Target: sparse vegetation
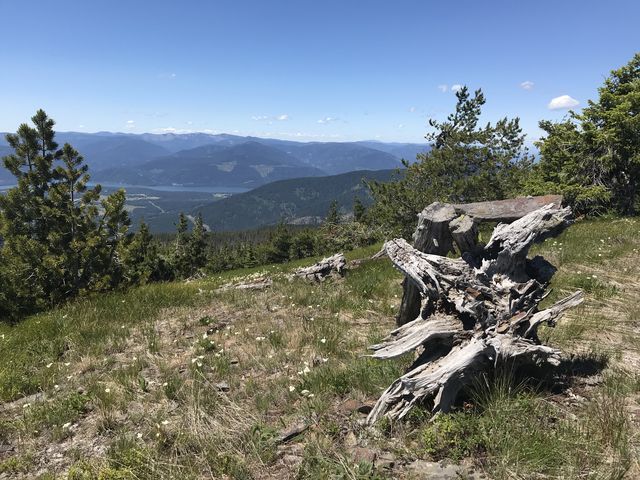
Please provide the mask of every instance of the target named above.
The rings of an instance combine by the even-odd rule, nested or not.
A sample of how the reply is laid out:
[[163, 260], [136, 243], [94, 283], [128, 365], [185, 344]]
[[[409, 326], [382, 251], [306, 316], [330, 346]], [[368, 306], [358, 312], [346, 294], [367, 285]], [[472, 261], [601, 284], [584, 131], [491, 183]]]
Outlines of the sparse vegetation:
[[[0, 443], [14, 446], [14, 451], [2, 454], [1, 471], [27, 478], [107, 479], [212, 478], [411, 478], [410, 465], [416, 460], [436, 461], [442, 459], [484, 472], [491, 478], [530, 478], [534, 473], [556, 478], [632, 478], [637, 474], [640, 380], [630, 367], [640, 361], [640, 343], [635, 340], [640, 302], [636, 289], [630, 287], [640, 274], [635, 258], [640, 248], [638, 219], [580, 221], [560, 236], [535, 248], [558, 267], [552, 297], [574, 288], [587, 274], [598, 281], [587, 292], [587, 304], [540, 334], [576, 357], [551, 378], [506, 375], [504, 381], [481, 380], [455, 412], [430, 421], [426, 412], [418, 410], [406, 423], [382, 423], [374, 430], [363, 430], [358, 410], [369, 404], [412, 361], [410, 357], [384, 363], [361, 357], [393, 324], [401, 293], [400, 276], [386, 259], [366, 260], [341, 280], [315, 284], [285, 278], [288, 270], [311, 260], [226, 272], [185, 283], [148, 284], [128, 291], [96, 295], [26, 319], [15, 327], [0, 326], [0, 354], [6, 360], [0, 369]], [[257, 292], [217, 289], [220, 285], [262, 275], [274, 277], [274, 287]], [[280, 433], [301, 422], [309, 427], [288, 443], [278, 442]], [[365, 258], [376, 252], [378, 245], [348, 253], [348, 259]], [[608, 324], [607, 337], [593, 337], [603, 321]], [[44, 447], [52, 449], [46, 456], [39, 454]]]

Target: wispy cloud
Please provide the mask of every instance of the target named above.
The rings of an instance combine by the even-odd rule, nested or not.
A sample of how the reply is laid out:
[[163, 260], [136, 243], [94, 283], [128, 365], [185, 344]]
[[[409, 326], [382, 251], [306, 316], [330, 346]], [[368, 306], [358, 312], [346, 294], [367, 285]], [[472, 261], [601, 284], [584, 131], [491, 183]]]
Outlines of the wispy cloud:
[[126, 123], [126, 128], [128, 129], [132, 129], [136, 128], [135, 121], [133, 120], [127, 120]]
[[317, 121], [318, 124], [327, 124], [338, 120], [338, 118], [336, 117], [327, 116], [318, 120]]
[[161, 134], [180, 134], [199, 133], [214, 134], [221, 133], [217, 130], [211, 129], [187, 129], [177, 128], [170, 126], [166, 127], [156, 128], [150, 132]]
[[549, 102], [548, 107], [551, 110], [556, 110], [569, 109], [578, 106], [580, 102], [568, 95], [562, 95], [554, 98]]
[[451, 91], [456, 92], [460, 91], [463, 87], [463, 86], [459, 84], [455, 84], [451, 86]]
[[528, 91], [533, 89], [534, 85], [534, 82], [527, 80], [520, 83], [520, 87], [523, 89]]
[[437, 88], [442, 92], [444, 93], [448, 91], [448, 85], [446, 84], [439, 84]]
[[413, 106], [409, 108], [409, 112], [412, 113], [416, 111], [416, 107], [414, 106]]
[[176, 73], [170, 72], [172, 73], [162, 73], [158, 75], [158, 78], [162, 79], [171, 80], [175, 79], [177, 77]]
[[276, 116], [260, 115], [255, 115], [251, 117], [252, 120], [257, 121], [286, 121], [290, 118], [288, 114], [281, 114]]

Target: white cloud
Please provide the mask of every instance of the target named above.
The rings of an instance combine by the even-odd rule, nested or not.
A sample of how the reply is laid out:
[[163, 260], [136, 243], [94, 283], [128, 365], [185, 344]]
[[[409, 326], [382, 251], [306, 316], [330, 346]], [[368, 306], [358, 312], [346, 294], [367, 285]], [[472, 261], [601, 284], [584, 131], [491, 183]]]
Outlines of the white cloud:
[[448, 88], [448, 85], [444, 84], [441, 84], [440, 86], [439, 84], [437, 88], [442, 92], [447, 92]]
[[177, 77], [176, 73], [162, 73], [157, 76], [161, 79], [167, 79], [172, 80], [176, 78]]
[[413, 106], [409, 108], [409, 112], [413, 113], [414, 112], [416, 111], [416, 107]]
[[77, 126], [79, 127], [77, 128], [85, 128], [85, 125], [81, 124]]
[[404, 124], [398, 124], [397, 128], [400, 129], [402, 129], [404, 126]]
[[255, 115], [250, 118], [255, 121], [268, 121], [270, 125], [273, 120], [281, 121], [285, 121], [290, 119], [288, 114], [280, 114], [282, 115], [275, 116], [259, 115]]
[[534, 82], [528, 80], [521, 83], [520, 82], [520, 87], [525, 90], [532, 90], [534, 86]]
[[135, 128], [135, 121], [133, 120], [127, 120], [126, 123], [126, 128], [131, 129]]
[[463, 87], [463, 86], [459, 84], [455, 84], [451, 86], [451, 91], [456, 92], [460, 91]]
[[321, 119], [317, 120], [317, 123], [320, 124], [327, 124], [338, 120], [338, 118], [329, 116], [328, 116]]
[[554, 98], [549, 102], [548, 107], [550, 110], [554, 110], [569, 109], [578, 106], [580, 102], [568, 95], [562, 95]]

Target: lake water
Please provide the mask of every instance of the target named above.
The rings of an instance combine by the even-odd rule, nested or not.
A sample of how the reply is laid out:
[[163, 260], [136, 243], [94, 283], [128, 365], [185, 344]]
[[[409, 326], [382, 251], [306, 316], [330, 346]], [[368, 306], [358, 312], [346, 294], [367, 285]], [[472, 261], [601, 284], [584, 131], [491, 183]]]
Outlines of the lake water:
[[201, 186], [193, 187], [178, 185], [164, 185], [156, 186], [136, 185], [132, 185], [113, 183], [98, 182], [104, 187], [113, 188], [124, 188], [125, 190], [128, 188], [144, 189], [156, 191], [173, 192], [189, 192], [212, 193], [243, 193], [249, 191], [249, 188], [237, 187], [229, 187]]
[[[113, 183], [108, 183], [98, 182], [104, 187], [109, 188], [142, 189], [165, 192], [188, 192], [211, 193], [230, 193], [232, 194], [248, 192], [251, 189], [240, 187], [224, 187], [206, 186], [192, 187], [177, 185], [164, 185], [156, 186], [132, 185]], [[0, 191], [9, 189], [14, 187], [16, 185], [0, 185]], [[96, 184], [90, 182], [89, 185], [92, 186]]]

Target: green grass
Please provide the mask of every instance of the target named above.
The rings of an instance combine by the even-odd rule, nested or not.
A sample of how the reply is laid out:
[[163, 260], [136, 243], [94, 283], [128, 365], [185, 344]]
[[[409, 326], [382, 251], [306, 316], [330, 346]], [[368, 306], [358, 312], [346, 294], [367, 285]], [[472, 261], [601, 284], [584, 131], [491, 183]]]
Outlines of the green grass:
[[143, 286], [123, 293], [117, 292], [99, 295], [72, 303], [65, 307], [28, 318], [14, 327], [0, 325], [0, 335], [5, 335], [0, 342], [0, 357], [7, 360], [0, 365], [0, 401], [5, 402], [51, 388], [64, 382], [66, 370], [65, 364], [86, 355], [99, 356], [108, 355], [121, 351], [133, 328], [154, 319], [161, 310], [165, 308], [197, 304], [199, 300], [196, 286], [180, 283], [167, 283]]
[[547, 400], [536, 393], [514, 384], [509, 377], [499, 379], [488, 386], [477, 387], [474, 393], [474, 408], [438, 417], [435, 422], [426, 424], [419, 432], [419, 448], [429, 457], [435, 460], [446, 458], [459, 461], [466, 457], [479, 458], [494, 479], [526, 478], [533, 473], [551, 478], [600, 478], [623, 479], [633, 460], [633, 454], [629, 446], [632, 434], [625, 410], [625, 396], [620, 394], [621, 387], [637, 393], [637, 379], [630, 382], [612, 374], [606, 382], [613, 385], [603, 388], [591, 402], [575, 409], [570, 417], [565, 416], [566, 406]]
[[[468, 401], [455, 411], [432, 420], [428, 411], [416, 407], [405, 423], [381, 422], [374, 431], [361, 428], [362, 415], [340, 405], [354, 401], [369, 405], [413, 360], [411, 355], [385, 362], [364, 357], [367, 346], [378, 341], [392, 329], [402, 294], [401, 278], [387, 259], [366, 260], [343, 279], [314, 284], [287, 276], [296, 267], [313, 263], [316, 259], [232, 271], [189, 283], [156, 284], [79, 300], [56, 310], [31, 317], [15, 326], [0, 325], [0, 402], [10, 402], [40, 392], [44, 397], [24, 399], [0, 414], [0, 443], [17, 446], [0, 464], [0, 474], [33, 476], [35, 470], [48, 471], [43, 478], [84, 480], [233, 478], [242, 479], [272, 477], [374, 479], [402, 476], [402, 468], [389, 472], [357, 459], [346, 437], [379, 453], [390, 452], [408, 462], [418, 459], [471, 463], [490, 478], [622, 478], [626, 471], [637, 472], [638, 430], [626, 413], [640, 399], [640, 377], [624, 367], [640, 350], [640, 342], [633, 333], [640, 320], [640, 301], [636, 288], [639, 276], [640, 222], [635, 219], [579, 221], [560, 236], [533, 248], [557, 267], [549, 303], [580, 287], [586, 293], [586, 303], [563, 317], [555, 329], [541, 328], [540, 338], [583, 361], [607, 365], [601, 385], [575, 391], [588, 401], [567, 403], [568, 395], [555, 395], [542, 384], [524, 387], [505, 376], [477, 385]], [[219, 286], [262, 275], [273, 277], [273, 287], [260, 291], [217, 290]], [[311, 427], [287, 445], [277, 445], [278, 432], [302, 420]], [[41, 452], [48, 448], [63, 455], [62, 467], [37, 467]], [[346, 253], [348, 259], [369, 258], [381, 245]], [[295, 454], [298, 463], [283, 466], [282, 457]], [[218, 391], [223, 381], [230, 392]], [[94, 443], [104, 454], [95, 455]]]

